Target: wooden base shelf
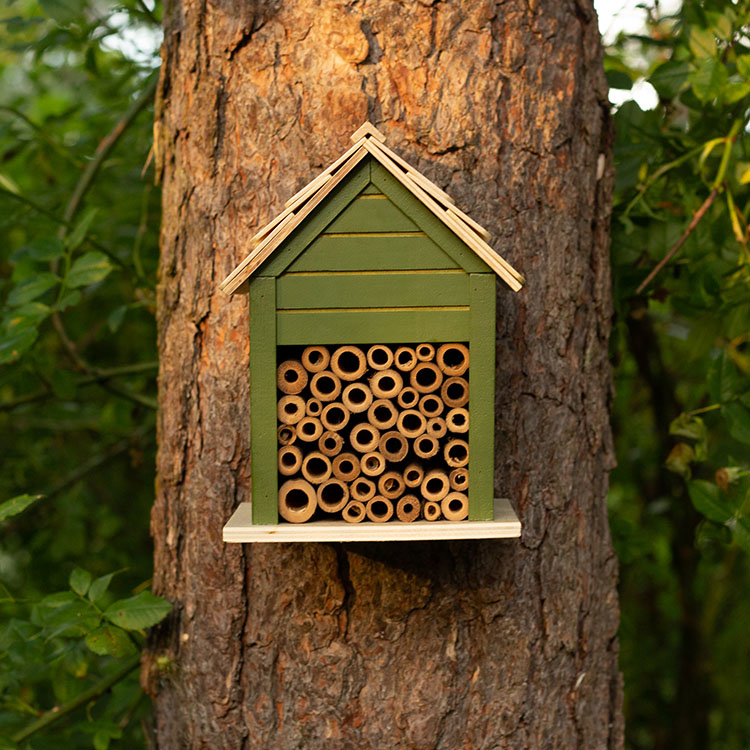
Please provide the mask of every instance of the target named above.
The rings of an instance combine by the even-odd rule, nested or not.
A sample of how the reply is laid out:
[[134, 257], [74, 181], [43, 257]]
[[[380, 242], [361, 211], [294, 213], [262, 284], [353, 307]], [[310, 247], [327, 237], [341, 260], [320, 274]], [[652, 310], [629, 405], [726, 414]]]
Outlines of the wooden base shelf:
[[408, 523], [393, 521], [381, 524], [367, 522], [352, 524], [342, 521], [314, 521], [301, 524], [282, 523], [277, 525], [253, 525], [252, 520], [252, 505], [249, 501], [239, 506], [223, 529], [223, 542], [241, 543], [248, 542], [337, 542], [447, 540], [505, 538], [515, 538], [521, 536], [521, 525], [508, 500], [504, 498], [495, 498], [494, 503], [494, 519], [490, 521], [433, 522], [419, 521]]

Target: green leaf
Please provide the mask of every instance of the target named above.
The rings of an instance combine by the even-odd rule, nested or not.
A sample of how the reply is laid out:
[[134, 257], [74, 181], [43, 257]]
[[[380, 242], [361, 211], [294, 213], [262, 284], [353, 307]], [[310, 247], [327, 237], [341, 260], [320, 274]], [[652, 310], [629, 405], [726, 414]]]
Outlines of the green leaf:
[[12, 306], [20, 306], [32, 301], [45, 293], [59, 282], [59, 278], [55, 275], [48, 272], [38, 274], [19, 283], [10, 293], [6, 302]]
[[706, 58], [701, 63], [697, 70], [692, 77], [692, 88], [695, 94], [701, 102], [705, 103], [714, 99], [720, 98], [728, 81], [728, 74], [725, 65], [720, 61], [714, 58]]
[[706, 29], [694, 28], [690, 30], [689, 45], [691, 51], [695, 57], [701, 59], [714, 56], [717, 50], [715, 37], [713, 33]]
[[648, 79], [648, 82], [654, 87], [661, 98], [671, 100], [678, 94], [683, 87], [690, 71], [690, 66], [685, 61], [675, 61], [671, 60], [662, 64], [656, 68]]
[[723, 95], [725, 103], [731, 105], [736, 103], [750, 94], [750, 84], [743, 82], [729, 82], [724, 87]]
[[748, 553], [750, 553], [750, 520], [744, 517], [740, 517], [731, 520], [728, 525], [731, 529], [734, 541]]
[[632, 89], [633, 82], [630, 76], [625, 71], [614, 69], [605, 71], [608, 84], [610, 88], [628, 90]]
[[65, 250], [62, 241], [56, 237], [52, 236], [38, 238], [26, 245], [23, 249], [28, 255], [31, 258], [38, 261], [50, 261], [63, 257]]
[[104, 625], [90, 632], [85, 639], [86, 644], [90, 650], [99, 655], [108, 655], [116, 658], [120, 658], [136, 651], [135, 647], [125, 631], [118, 627], [110, 625]]
[[141, 630], [152, 626], [163, 620], [172, 608], [171, 604], [165, 600], [154, 595], [150, 592], [144, 591], [130, 598], [118, 601], [109, 606], [105, 612], [105, 616], [114, 624], [128, 630]]
[[728, 421], [730, 435], [737, 440], [747, 445], [750, 445], [750, 410], [742, 404], [738, 402], [734, 402], [721, 407], [722, 416]]
[[79, 20], [83, 21], [82, 14], [84, 4], [78, 0], [39, 0], [39, 4], [42, 10], [45, 14], [61, 25], [67, 25]]
[[707, 382], [711, 399], [715, 402], [725, 403], [730, 401], [746, 388], [747, 383], [726, 350], [723, 350], [719, 356], [712, 364], [707, 377]]
[[35, 503], [43, 497], [43, 495], [35, 495], [26, 494], [17, 496], [0, 504], [0, 523], [19, 514]]
[[108, 750], [110, 744], [111, 736], [106, 732], [99, 731], [94, 734], [93, 740], [93, 744], [94, 750]]
[[77, 290], [73, 290], [62, 297], [59, 302], [55, 304], [54, 309], [60, 313], [69, 307], [77, 305], [82, 300], [81, 293]]
[[89, 252], [76, 259], [66, 279], [66, 285], [72, 288], [86, 286], [103, 280], [112, 270], [112, 265], [105, 254], [98, 252]]
[[72, 231], [66, 239], [66, 245], [70, 250], [74, 250], [82, 243], [86, 236], [90, 226], [98, 211], [96, 208], [89, 208], [83, 215]]
[[109, 315], [107, 320], [109, 329], [112, 333], [116, 333], [121, 326], [128, 308], [128, 305], [121, 305], [114, 309]]
[[0, 333], [0, 364], [6, 364], [14, 361], [20, 357], [23, 353], [31, 347], [37, 338], [38, 332], [36, 328], [21, 328], [20, 330], [6, 333]]
[[7, 320], [7, 327], [9, 332], [16, 332], [22, 329], [37, 327], [51, 312], [48, 306], [38, 302], [31, 302], [15, 309]]
[[705, 439], [706, 435], [706, 428], [705, 424], [701, 418], [696, 416], [691, 416], [685, 413], [681, 413], [670, 425], [669, 432], [672, 435], [683, 437], [699, 441]]
[[72, 590], [82, 596], [86, 595], [92, 580], [91, 574], [87, 571], [81, 568], [76, 567], [71, 573], [69, 579], [69, 584]]
[[88, 597], [94, 603], [99, 602], [107, 590], [115, 573], [110, 573], [94, 580], [88, 591]]
[[698, 511], [711, 520], [720, 523], [726, 523], [732, 516], [733, 512], [729, 502], [723, 494], [718, 486], [705, 480], [693, 480], [688, 483], [688, 490], [690, 498], [694, 506]]
[[750, 81], [750, 55], [741, 55], [736, 58], [736, 64], [738, 72], [744, 77]]

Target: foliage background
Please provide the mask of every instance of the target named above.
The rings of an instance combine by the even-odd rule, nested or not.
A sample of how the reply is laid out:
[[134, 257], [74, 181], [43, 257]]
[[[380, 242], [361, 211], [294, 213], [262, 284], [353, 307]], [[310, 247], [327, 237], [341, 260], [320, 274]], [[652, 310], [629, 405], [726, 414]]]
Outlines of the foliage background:
[[[158, 39], [160, 10], [147, 0], [8, 0], [0, 9], [0, 428], [3, 468], [0, 478], [0, 748], [150, 747], [149, 705], [138, 687], [136, 666], [145, 628], [164, 617], [170, 606], [148, 593], [151, 564], [148, 518], [153, 486], [156, 351], [153, 302], [158, 249], [159, 193], [149, 166], [156, 43], [141, 53], [136, 45]], [[630, 748], [710, 748], [740, 750], [750, 747], [750, 638], [750, 564], [750, 301], [748, 108], [750, 104], [750, 49], [747, 2], [687, 2], [671, 17], [652, 9], [642, 34], [621, 35], [608, 49], [605, 63], [611, 84], [620, 94], [649, 80], [658, 101], [648, 112], [629, 100], [616, 109], [618, 182], [613, 218], [612, 255], [616, 312], [612, 351], [616, 391], [613, 414], [619, 464], [611, 479], [611, 524], [621, 567], [621, 662], [626, 688], [627, 743]], [[684, 242], [645, 289], [638, 289], [654, 265], [667, 256], [693, 222]]]

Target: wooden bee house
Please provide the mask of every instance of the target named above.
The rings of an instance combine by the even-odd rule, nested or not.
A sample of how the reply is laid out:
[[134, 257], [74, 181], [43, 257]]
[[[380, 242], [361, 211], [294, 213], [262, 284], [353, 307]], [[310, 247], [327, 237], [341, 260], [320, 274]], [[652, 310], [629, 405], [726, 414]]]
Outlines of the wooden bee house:
[[252, 502], [241, 505], [224, 528], [224, 541], [323, 541], [509, 537], [520, 535], [520, 525], [508, 501], [493, 498], [494, 396], [496, 276], [517, 292], [524, 279], [488, 245], [489, 233], [456, 207], [451, 198], [387, 147], [381, 134], [368, 122], [353, 135], [354, 146], [286, 203], [285, 210], [254, 236], [251, 251], [220, 286], [228, 294], [249, 290], [250, 306]]

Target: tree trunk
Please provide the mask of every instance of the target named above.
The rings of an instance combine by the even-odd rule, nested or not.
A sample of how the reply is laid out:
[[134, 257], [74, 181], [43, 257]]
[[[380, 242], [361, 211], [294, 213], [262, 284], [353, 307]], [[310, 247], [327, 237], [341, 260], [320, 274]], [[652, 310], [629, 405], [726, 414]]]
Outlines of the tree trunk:
[[[168, 4], [155, 146], [165, 191], [159, 296], [160, 406], [157, 496], [151, 524], [155, 543], [155, 591], [176, 605], [170, 619], [151, 638], [142, 677], [154, 697], [158, 748], [324, 748], [621, 748], [621, 683], [617, 667], [616, 561], [608, 532], [605, 497], [613, 457], [607, 410], [610, 392], [607, 346], [611, 309], [607, 235], [612, 185], [610, 123], [595, 14], [590, 0], [540, 4], [529, 0], [397, 3], [387, 0], [351, 2], [175, 2]], [[519, 296], [498, 285], [496, 491], [511, 499], [524, 527], [520, 541], [355, 544], [224, 545], [220, 530], [238, 503], [250, 499], [248, 303], [244, 296], [227, 301], [216, 286], [246, 253], [252, 231], [282, 208], [282, 202], [349, 146], [348, 136], [366, 119], [372, 120], [396, 150], [452, 195], [458, 204], [493, 233], [495, 246], [529, 281]]]

